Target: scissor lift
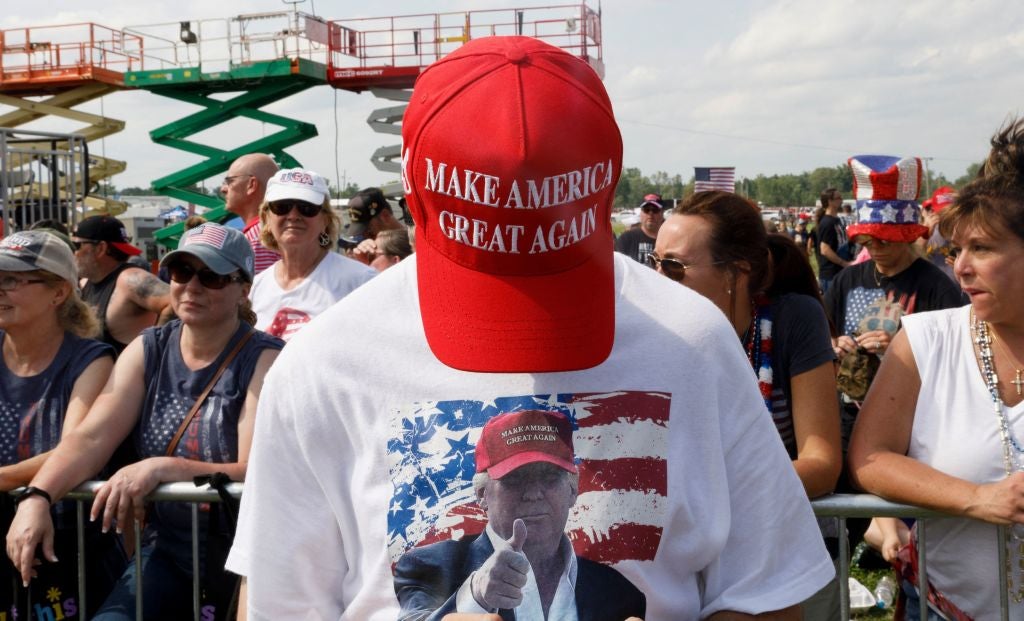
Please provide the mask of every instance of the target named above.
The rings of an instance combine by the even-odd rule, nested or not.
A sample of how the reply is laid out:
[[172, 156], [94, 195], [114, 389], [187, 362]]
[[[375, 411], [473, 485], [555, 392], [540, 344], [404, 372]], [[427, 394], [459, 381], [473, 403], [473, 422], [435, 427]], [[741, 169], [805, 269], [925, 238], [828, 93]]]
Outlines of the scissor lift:
[[[0, 127], [16, 128], [49, 116], [87, 125], [74, 133], [88, 141], [95, 141], [122, 130], [125, 122], [74, 109], [85, 103], [124, 88], [124, 72], [141, 68], [142, 39], [95, 23], [80, 23], [67, 25], [23, 28], [0, 31], [0, 103], [15, 109], [0, 116]], [[80, 175], [78, 182], [95, 184], [125, 169], [125, 162], [94, 155], [89, 158], [88, 175]], [[125, 204], [107, 198], [91, 196], [85, 199], [85, 206], [98, 212], [118, 213], [124, 209]], [[54, 148], [51, 140], [38, 144], [42, 158]], [[87, 195], [89, 188], [79, 187], [72, 193], [77, 196]], [[19, 148], [30, 151], [33, 144], [24, 142]], [[70, 145], [64, 144], [59, 149], [75, 149]]]
[[[180, 22], [125, 28], [145, 41], [147, 70], [127, 73], [125, 84], [198, 106], [203, 109], [149, 132], [153, 142], [201, 156], [203, 161], [152, 181], [154, 191], [211, 209], [203, 214], [208, 220], [223, 221], [233, 217], [225, 208], [216, 183], [213, 195], [193, 189], [195, 185], [225, 172], [238, 156], [256, 152], [272, 154], [281, 166], [294, 167], [301, 165], [284, 149], [318, 134], [314, 124], [261, 110], [268, 105], [316, 85], [326, 83], [327, 21], [296, 11], [242, 15], [225, 19]], [[200, 142], [197, 134], [241, 117], [281, 128], [273, 133], [240, 139], [240, 145], [224, 149]], [[156, 232], [157, 242], [174, 247], [184, 228], [180, 223]]]
[[[407, 103], [374, 110], [366, 121], [376, 132], [401, 135], [400, 123], [416, 78], [429, 65], [472, 39], [498, 35], [522, 35], [540, 39], [565, 50], [589, 63], [602, 78], [604, 74], [601, 31], [601, 14], [584, 3], [538, 7], [335, 20], [330, 22], [330, 57], [327, 72], [328, 82], [335, 88], [359, 92], [369, 90], [379, 98]], [[383, 172], [400, 172], [400, 145], [377, 148], [370, 160]]]

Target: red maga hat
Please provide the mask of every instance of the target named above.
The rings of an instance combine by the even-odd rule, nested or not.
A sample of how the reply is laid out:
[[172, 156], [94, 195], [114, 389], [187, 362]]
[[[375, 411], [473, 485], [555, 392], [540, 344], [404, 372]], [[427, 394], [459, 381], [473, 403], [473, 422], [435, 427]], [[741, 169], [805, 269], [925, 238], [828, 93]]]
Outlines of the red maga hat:
[[493, 36], [474, 40], [427, 68], [417, 81], [403, 121], [402, 178], [410, 210], [416, 222], [415, 252], [421, 317], [429, 347], [441, 362], [455, 369], [483, 372], [549, 372], [596, 367], [608, 357], [614, 340], [614, 260], [610, 210], [622, 162], [622, 141], [606, 91], [592, 67], [568, 53], [534, 38]]
[[476, 473], [487, 472], [491, 478], [500, 479], [517, 468], [531, 463], [544, 462], [552, 464], [571, 473], [577, 473], [574, 458], [572, 425], [566, 416], [556, 412], [531, 411], [498, 414], [485, 424], [475, 451]]

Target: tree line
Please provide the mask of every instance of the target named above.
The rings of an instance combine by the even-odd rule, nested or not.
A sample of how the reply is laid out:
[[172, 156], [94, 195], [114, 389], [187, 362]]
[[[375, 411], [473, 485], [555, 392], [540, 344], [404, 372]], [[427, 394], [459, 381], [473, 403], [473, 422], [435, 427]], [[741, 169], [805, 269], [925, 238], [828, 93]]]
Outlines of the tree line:
[[[823, 167], [797, 174], [773, 175], [758, 175], [753, 178], [739, 178], [735, 187], [738, 193], [766, 206], [778, 207], [815, 205], [823, 189], [836, 187], [848, 197], [852, 197], [852, 176], [847, 165], [843, 163], [830, 167]], [[614, 208], [638, 207], [646, 194], [657, 193], [670, 205], [673, 199], [680, 200], [693, 193], [695, 181], [692, 175], [685, 182], [682, 175], [659, 171], [646, 175], [639, 168], [625, 167], [615, 191]], [[938, 187], [948, 185], [959, 189], [976, 176], [981, 163], [970, 164], [964, 175], [952, 181], [940, 174], [936, 175], [930, 169], [922, 185], [922, 200]], [[101, 194], [109, 196], [120, 195], [154, 195], [153, 189], [134, 186], [120, 189], [108, 185]], [[331, 197], [349, 198], [363, 187], [350, 181], [342, 191], [330, 185]], [[194, 186], [188, 188], [209, 195], [218, 195], [220, 187]]]
[[[795, 206], [814, 206], [819, 199], [821, 191], [833, 186], [852, 199], [853, 181], [848, 165], [844, 163], [831, 167], [823, 167], [797, 174], [773, 175], [758, 175], [753, 178], [739, 178], [736, 183], [736, 192], [766, 206], [780, 207]], [[670, 206], [672, 199], [683, 199], [693, 193], [695, 181], [692, 175], [686, 182], [681, 175], [658, 171], [648, 177], [639, 168], [625, 167], [615, 193], [615, 208], [635, 207], [641, 204], [646, 194], [659, 193]], [[976, 176], [981, 163], [970, 164], [964, 175], [952, 181], [928, 169], [926, 179], [922, 180], [921, 199], [926, 199], [936, 188], [946, 185], [959, 189]]]

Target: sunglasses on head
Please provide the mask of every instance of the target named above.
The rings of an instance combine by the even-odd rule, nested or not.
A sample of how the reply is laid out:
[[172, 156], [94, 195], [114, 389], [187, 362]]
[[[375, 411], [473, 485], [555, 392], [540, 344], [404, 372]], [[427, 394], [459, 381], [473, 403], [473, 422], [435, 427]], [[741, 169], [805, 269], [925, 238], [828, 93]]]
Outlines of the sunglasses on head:
[[297, 209], [300, 215], [308, 218], [316, 216], [322, 212], [322, 205], [314, 204], [298, 200], [284, 200], [282, 201], [276, 201], [268, 204], [268, 210], [275, 215], [280, 216], [288, 215], [293, 209]]
[[199, 268], [184, 262], [174, 262], [167, 265], [169, 275], [172, 281], [179, 284], [187, 284], [197, 275], [202, 286], [208, 289], [222, 289], [232, 282], [241, 282], [245, 280], [239, 275], [235, 274], [221, 275], [205, 267]]
[[[682, 282], [685, 277], [687, 269], [701, 266], [686, 264], [674, 258], [663, 258], [659, 257], [654, 253], [647, 254], [647, 261], [650, 266], [656, 269], [660, 269], [663, 274], [670, 279], [677, 282]], [[724, 264], [724, 261], [718, 261], [707, 264], [709, 266], [716, 266]]]

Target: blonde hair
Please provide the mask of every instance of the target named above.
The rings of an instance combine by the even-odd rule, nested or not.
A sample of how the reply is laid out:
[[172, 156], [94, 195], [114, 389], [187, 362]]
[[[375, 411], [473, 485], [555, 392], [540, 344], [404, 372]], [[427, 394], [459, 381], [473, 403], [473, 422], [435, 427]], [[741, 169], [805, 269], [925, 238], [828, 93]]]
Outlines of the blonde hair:
[[67, 296], [56, 308], [58, 324], [64, 330], [82, 338], [97, 338], [101, 333], [100, 323], [93, 308], [82, 300], [76, 287], [63, 278], [45, 270], [37, 270], [26, 273], [45, 281], [46, 286], [54, 290], [64, 285], [68, 286], [70, 290]]
[[[337, 241], [340, 229], [340, 220], [330, 204], [330, 197], [324, 199], [320, 213], [324, 226], [323, 233], [328, 237], [328, 244], [321, 243], [322, 246], [330, 246]], [[268, 202], [264, 200], [259, 209], [259, 215], [261, 226], [260, 241], [267, 248], [276, 252], [280, 252], [280, 248], [268, 225], [269, 215]]]

